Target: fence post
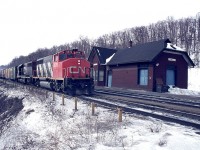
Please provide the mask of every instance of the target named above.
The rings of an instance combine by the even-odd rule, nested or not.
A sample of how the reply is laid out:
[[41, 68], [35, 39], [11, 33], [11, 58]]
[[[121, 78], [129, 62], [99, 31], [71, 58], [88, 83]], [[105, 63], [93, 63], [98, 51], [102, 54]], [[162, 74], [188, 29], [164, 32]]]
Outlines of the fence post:
[[92, 109], [92, 115], [96, 114], [95, 113], [95, 103], [93, 102], [91, 103]]
[[77, 108], [77, 98], [75, 96], [74, 100], [75, 98], [75, 111], [79, 110]]
[[55, 99], [55, 92], [53, 92], [53, 102]]
[[48, 98], [48, 91], [46, 89], [46, 98]]
[[62, 105], [66, 105], [64, 103], [64, 94], [62, 94]]
[[120, 108], [118, 108], [118, 122], [122, 122], [122, 109]]

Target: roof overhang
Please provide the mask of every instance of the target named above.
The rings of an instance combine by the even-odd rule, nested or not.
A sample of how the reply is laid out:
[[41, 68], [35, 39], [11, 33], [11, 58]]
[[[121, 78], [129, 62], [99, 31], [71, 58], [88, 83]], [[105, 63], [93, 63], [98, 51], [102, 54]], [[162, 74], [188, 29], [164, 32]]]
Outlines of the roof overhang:
[[111, 64], [113, 63], [109, 64], [109, 63], [106, 65], [110, 66], [114, 66], [125, 65], [138, 64], [144, 63], [148, 64], [152, 62], [153, 61], [145, 60], [140, 60], [142, 61], [139, 61], [135, 62], [137, 61], [127, 62], [119, 63]]

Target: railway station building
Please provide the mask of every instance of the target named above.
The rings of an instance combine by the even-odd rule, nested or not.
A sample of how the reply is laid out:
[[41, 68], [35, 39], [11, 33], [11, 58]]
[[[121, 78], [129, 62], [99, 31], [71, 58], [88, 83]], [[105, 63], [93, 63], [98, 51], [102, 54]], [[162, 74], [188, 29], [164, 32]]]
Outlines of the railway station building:
[[95, 85], [100, 86], [107, 86], [107, 75], [108, 71], [107, 69], [107, 65], [106, 65], [110, 59], [117, 51], [116, 49], [111, 49], [100, 47], [93, 47], [88, 59], [93, 66], [94, 71], [93, 72], [93, 76]]
[[169, 39], [165, 39], [156, 41], [143, 44], [139, 44], [129, 48], [121, 49], [110, 49], [98, 47], [93, 47], [88, 59], [92, 63], [94, 67], [94, 73], [95, 85], [100, 86], [116, 87], [134, 89], [140, 90], [157, 91], [163, 91], [164, 88], [168, 86], [175, 86], [181, 88], [187, 88], [188, 84], [188, 67], [194, 67], [194, 63], [188, 55], [187, 52], [176, 46], [172, 44]]

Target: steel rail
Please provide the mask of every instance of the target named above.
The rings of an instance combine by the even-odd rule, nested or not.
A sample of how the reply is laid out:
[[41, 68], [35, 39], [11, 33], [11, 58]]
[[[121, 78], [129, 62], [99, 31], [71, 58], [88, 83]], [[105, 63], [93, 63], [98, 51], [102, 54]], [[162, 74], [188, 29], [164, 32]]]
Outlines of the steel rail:
[[178, 100], [173, 98], [169, 98], [152, 95], [140, 94], [136, 93], [135, 95], [135, 93], [123, 92], [113, 91], [115, 90], [111, 91], [97, 90], [95, 90], [95, 93], [105, 94], [117, 96], [121, 96], [125, 97], [134, 98], [145, 100], [149, 100], [151, 101], [163, 103], [170, 104], [185, 106], [195, 108], [199, 108], [200, 110], [200, 103], [196, 102], [187, 102], [183, 100]]
[[92, 97], [82, 96], [80, 96], [81, 99], [87, 101], [94, 102], [103, 106], [107, 108], [110, 108], [115, 109], [116, 107], [121, 108], [124, 112], [128, 112], [133, 113], [140, 115], [152, 117], [157, 119], [169, 122], [177, 123], [182, 125], [192, 127], [198, 129], [200, 129], [200, 124], [197, 122], [185, 120], [180, 118], [181, 117], [177, 118], [172, 116], [161, 115], [157, 113], [154, 113], [143, 110], [138, 110], [138, 109], [127, 106], [116, 104], [109, 102], [105, 100], [106, 101], [102, 100], [99, 100]]

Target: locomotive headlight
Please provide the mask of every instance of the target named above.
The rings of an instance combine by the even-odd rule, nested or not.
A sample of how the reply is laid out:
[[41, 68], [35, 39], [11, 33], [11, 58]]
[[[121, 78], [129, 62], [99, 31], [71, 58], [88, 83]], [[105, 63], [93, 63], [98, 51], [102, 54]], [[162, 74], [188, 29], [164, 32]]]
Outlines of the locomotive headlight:
[[78, 60], [78, 64], [79, 66], [81, 61], [79, 60]]

